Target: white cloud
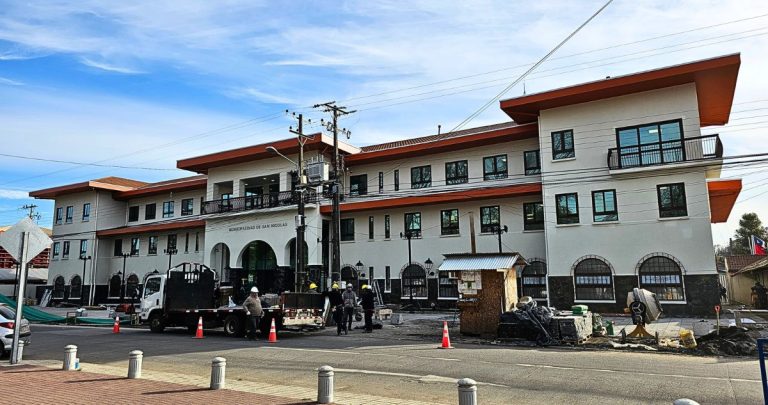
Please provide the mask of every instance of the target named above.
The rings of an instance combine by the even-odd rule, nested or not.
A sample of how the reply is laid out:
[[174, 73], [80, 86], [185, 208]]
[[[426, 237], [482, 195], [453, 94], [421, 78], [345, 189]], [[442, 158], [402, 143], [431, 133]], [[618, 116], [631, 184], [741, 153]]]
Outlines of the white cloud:
[[27, 191], [23, 191], [8, 189], [4, 189], [0, 188], [0, 199], [28, 199], [30, 198]]
[[111, 72], [126, 74], [142, 74], [147, 73], [143, 71], [125, 67], [110, 64], [102, 62], [98, 62], [87, 58], [81, 58], [81, 63], [87, 66]]
[[23, 86], [24, 84], [25, 83], [14, 80], [2, 77], [0, 77], [0, 85], [19, 86]]

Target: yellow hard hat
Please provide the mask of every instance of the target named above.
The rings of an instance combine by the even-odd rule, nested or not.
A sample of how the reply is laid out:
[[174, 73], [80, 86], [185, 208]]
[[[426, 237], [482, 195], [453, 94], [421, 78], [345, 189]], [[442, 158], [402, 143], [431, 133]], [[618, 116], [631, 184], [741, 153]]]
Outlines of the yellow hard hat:
[[310, 289], [316, 289], [317, 287], [318, 286], [314, 283], [310, 283], [309, 288]]
[[363, 284], [361, 288], [363, 289], [367, 289], [370, 287], [366, 284]]
[[333, 283], [332, 285], [332, 289], [339, 289], [339, 285], [337, 283]]

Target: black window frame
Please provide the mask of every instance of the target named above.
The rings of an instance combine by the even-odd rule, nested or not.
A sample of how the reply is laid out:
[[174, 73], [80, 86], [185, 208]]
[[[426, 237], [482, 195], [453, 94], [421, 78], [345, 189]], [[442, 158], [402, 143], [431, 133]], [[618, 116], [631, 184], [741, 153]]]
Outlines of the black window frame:
[[358, 175], [349, 176], [349, 196], [358, 196], [367, 195], [367, 174], [360, 174]]
[[192, 198], [188, 198], [186, 199], [182, 199], [181, 202], [181, 216], [186, 216], [193, 215], [194, 209], [194, 199]]
[[[619, 219], [617, 198], [615, 189], [606, 189], [602, 190], [596, 190], [591, 192], [592, 197], [593, 219], [594, 222], [617, 222]], [[596, 196], [601, 195], [602, 202], [604, 207], [606, 206], [605, 199], [605, 193], [612, 193], [613, 197], [613, 210], [609, 210], [603, 209], [602, 211], [598, 211], [597, 204], [598, 200]]]
[[[686, 301], [682, 268], [676, 261], [671, 258], [661, 254], [656, 254], [645, 258], [638, 269], [638, 283], [639, 287], [655, 293], [658, 301], [682, 302]], [[650, 267], [654, 261], [657, 266]]]
[[[685, 188], [685, 183], [682, 182], [678, 183], [669, 183], [657, 185], [657, 200], [660, 218], [665, 218], [688, 217], [687, 200]], [[679, 200], [677, 204], [673, 201], [672, 191], [670, 188], [670, 203], [673, 204], [669, 207], [664, 207], [662, 201], [662, 188], [666, 188], [679, 187], [682, 191], [682, 207], [679, 206]]]
[[85, 203], [83, 204], [82, 217], [82, 221], [87, 223], [90, 219], [90, 215], [91, 203]]
[[[529, 151], [524, 151], [523, 158], [525, 175], [532, 175], [541, 174], [541, 167], [540, 150], [533, 150]], [[533, 155], [535, 159], [535, 165], [529, 166], [529, 156]]]
[[[411, 174], [410, 183], [412, 189], [416, 189], [427, 188], [431, 187], [432, 183], [431, 165], [423, 165], [421, 166], [417, 166], [410, 169]], [[428, 180], [425, 180], [425, 177], [428, 177]]]
[[134, 256], [138, 256], [140, 253], [140, 238], [138, 237], [133, 237], [132, 239], [131, 237], [130, 248], [130, 255]]
[[[575, 158], [575, 146], [573, 133], [573, 129], [566, 129], [568, 130], [555, 131], [551, 133], [552, 149], [552, 160], [559, 160]], [[570, 148], [565, 147], [567, 138], [570, 138]], [[556, 149], [556, 138], [559, 138], [560, 147]]]
[[[411, 232], [412, 238], [420, 238], [422, 230], [422, 219], [421, 212], [409, 212], [404, 214], [404, 233]], [[418, 227], [411, 225], [418, 224]], [[417, 218], [417, 222], [413, 220]], [[409, 221], [409, 217], [412, 219]]]
[[[480, 207], [480, 211], [481, 233], [489, 233], [496, 232], [501, 225], [500, 208], [499, 204], [494, 206], [488, 206]], [[492, 222], [490, 214], [486, 215], [486, 211], [493, 211], [494, 209], [496, 212], [496, 220]], [[491, 220], [490, 223], [486, 220]]]
[[178, 239], [177, 234], [169, 234], [167, 235], [166, 248], [168, 250], [175, 249], [177, 250], [178, 243]]
[[395, 191], [399, 191], [400, 187], [400, 183], [399, 170], [397, 169], [395, 169], [393, 173], [394, 179], [394, 189]]
[[70, 241], [64, 241], [62, 245], [62, 259], [67, 259], [69, 258], [70, 246]]
[[[677, 119], [654, 122], [619, 128], [615, 129], [617, 159], [621, 168], [641, 167], [653, 165], [686, 161], [686, 151], [683, 143], [684, 139], [683, 125], [682, 118]], [[663, 140], [664, 131], [662, 127], [669, 124], [677, 124], [677, 129], [679, 137], [674, 139]], [[640, 130], [647, 127], [655, 127], [657, 136], [653, 142], [642, 143], [642, 135]], [[633, 131], [637, 143], [621, 146], [622, 132]]]
[[60, 256], [61, 252], [61, 243], [59, 242], [55, 242], [54, 241], [52, 254], [54, 259], [56, 259]]
[[199, 252], [199, 248], [200, 244], [199, 245], [200, 239], [199, 240], [200, 232], [196, 232], [195, 235], [195, 252]]
[[374, 216], [369, 216], [368, 225], [368, 238], [369, 240], [373, 240], [375, 239], [374, 228], [375, 221]]
[[524, 231], [544, 230], [544, 213], [543, 202], [531, 202], [523, 204]]
[[385, 215], [384, 220], [385, 239], [390, 239], [391, 237], [391, 219], [389, 214]]
[[378, 172], [378, 191], [380, 194], [384, 192], [384, 172]]
[[[575, 301], [598, 301], [615, 302], [615, 284], [612, 270], [609, 264], [601, 258], [593, 257], [589, 257], [579, 261], [573, 270], [574, 296]], [[601, 263], [599, 266], [597, 262]]]
[[157, 255], [157, 251], [159, 238], [157, 235], [150, 235], [148, 239], [148, 255]]
[[79, 256], [77, 257], [85, 257], [87, 256], [88, 244], [88, 240], [86, 239], [82, 239], [80, 240], [79, 249]]
[[[440, 210], [440, 218], [441, 236], [454, 235], [460, 235], [460, 228], [459, 209], [448, 209], [446, 210]], [[446, 214], [450, 215], [446, 219]]]
[[152, 220], [156, 219], [157, 204], [155, 203], [145, 204], [145, 220]]
[[162, 218], [174, 218], [175, 202], [174, 200], [169, 200], [171, 201], [167, 201], [163, 202], [163, 207]]
[[[562, 193], [555, 195], [555, 207], [557, 222], [558, 225], [567, 224], [580, 224], [580, 213], [578, 199], [578, 193]], [[574, 197], [575, 207], [576, 213], [561, 213], [559, 202], [560, 198], [563, 197], [567, 199], [570, 195]], [[566, 208], [569, 209], [568, 205], [568, 201], [566, 201]]]
[[122, 256], [123, 252], [122, 244], [122, 239], [115, 239], [113, 243], [113, 255], [114, 257], [118, 257]]
[[63, 223], [63, 216], [64, 214], [63, 207], [57, 207], [56, 210], [56, 214], [55, 223], [59, 225]]
[[[492, 180], [504, 179], [508, 178], [509, 165], [508, 154], [498, 154], [500, 155], [488, 156], [483, 158], [483, 178], [485, 181]], [[489, 171], [486, 163], [488, 160], [492, 160], [492, 169]], [[499, 168], [499, 163], [502, 159], [504, 163], [504, 168], [503, 170]]]
[[340, 241], [355, 241], [355, 224], [354, 218], [342, 218], [340, 221]]
[[135, 222], [139, 221], [139, 206], [137, 205], [138, 206], [133, 206], [129, 207], [128, 212], [128, 222]]
[[[468, 160], [457, 160], [459, 161], [445, 162], [445, 185], [451, 185], [468, 183]], [[463, 167], [463, 174], [460, 173]]]
[[67, 206], [66, 208], [65, 221], [66, 224], [70, 224], [73, 223], [74, 211], [74, 206]]
[[189, 236], [189, 232], [186, 232], [185, 235], [185, 239], [184, 252], [187, 253], [189, 252], [189, 240], [190, 240]]

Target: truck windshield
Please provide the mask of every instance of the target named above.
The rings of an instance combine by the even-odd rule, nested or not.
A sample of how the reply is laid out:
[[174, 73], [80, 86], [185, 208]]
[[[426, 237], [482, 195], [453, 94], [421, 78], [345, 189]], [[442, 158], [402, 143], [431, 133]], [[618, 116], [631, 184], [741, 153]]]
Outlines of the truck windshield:
[[155, 277], [157, 278], [151, 278], [147, 280], [145, 285], [144, 292], [144, 297], [147, 297], [151, 295], [160, 291], [160, 278]]

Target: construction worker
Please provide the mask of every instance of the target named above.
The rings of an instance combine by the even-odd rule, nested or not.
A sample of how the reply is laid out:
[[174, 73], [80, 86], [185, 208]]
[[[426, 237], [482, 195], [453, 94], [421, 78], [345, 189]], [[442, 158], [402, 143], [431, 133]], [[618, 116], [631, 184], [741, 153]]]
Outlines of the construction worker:
[[317, 290], [317, 285], [313, 282], [312, 281], [309, 285], [309, 288], [308, 292], [310, 293], [319, 294], [319, 292]]
[[339, 290], [339, 286], [337, 283], [333, 283], [331, 292], [327, 294], [331, 308], [333, 312], [333, 319], [337, 326], [337, 336], [340, 335], [345, 326], [343, 320], [344, 302], [342, 298], [342, 295]]
[[250, 340], [257, 340], [256, 336], [263, 313], [261, 302], [258, 296], [259, 290], [255, 286], [251, 288], [249, 297], [245, 301], [243, 305], [248, 319], [248, 332], [246, 337]]
[[346, 324], [345, 335], [352, 328], [352, 324], [354, 315], [355, 308], [357, 305], [357, 295], [354, 291], [351, 283], [347, 283], [346, 289], [342, 296], [344, 307], [344, 316], [342, 322]]
[[364, 333], [372, 333], [373, 328], [372, 319], [375, 307], [374, 300], [374, 295], [370, 285], [362, 285], [361, 297], [362, 305], [364, 311], [365, 323], [365, 328]]

